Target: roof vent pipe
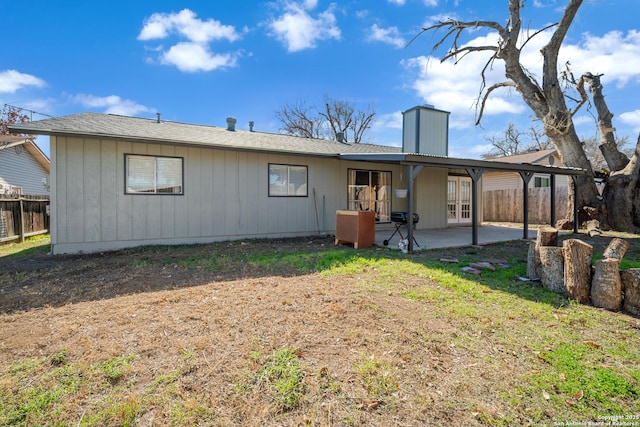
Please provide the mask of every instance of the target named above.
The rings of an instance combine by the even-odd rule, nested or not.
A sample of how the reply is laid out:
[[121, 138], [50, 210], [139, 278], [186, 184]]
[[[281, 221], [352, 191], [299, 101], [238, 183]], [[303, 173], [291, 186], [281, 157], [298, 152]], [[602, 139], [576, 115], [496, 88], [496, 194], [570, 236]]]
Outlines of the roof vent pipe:
[[250, 132], [254, 132], [254, 121], [249, 121], [249, 128]]
[[160, 117], [161, 115], [162, 114], [158, 112], [156, 113], [157, 117], [157, 123], [161, 123]]
[[336, 134], [336, 138], [338, 142], [343, 143], [344, 143], [344, 132], [337, 132]]
[[237, 121], [236, 119], [232, 117], [228, 117], [226, 120], [227, 124], [227, 130], [231, 131], [235, 131], [235, 126]]

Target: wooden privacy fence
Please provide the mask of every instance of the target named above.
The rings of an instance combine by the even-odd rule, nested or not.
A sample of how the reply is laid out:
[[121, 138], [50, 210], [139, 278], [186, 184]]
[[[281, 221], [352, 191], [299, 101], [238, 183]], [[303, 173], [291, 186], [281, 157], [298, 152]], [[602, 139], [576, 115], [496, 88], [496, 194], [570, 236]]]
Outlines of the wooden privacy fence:
[[[523, 200], [522, 189], [506, 189], [502, 190], [483, 191], [483, 220], [490, 222], [511, 222], [522, 223], [524, 218], [523, 211]], [[528, 199], [528, 219], [530, 224], [549, 224], [551, 215], [550, 206], [550, 194], [551, 188], [546, 187], [542, 188], [529, 188]], [[566, 188], [561, 187], [556, 189], [555, 196], [555, 202], [556, 220], [566, 217], [568, 212], [568, 196]]]
[[28, 237], [49, 232], [49, 216], [48, 214], [49, 196], [28, 196], [10, 197], [2, 196], [0, 199], [0, 243], [10, 242], [16, 240], [23, 241]]

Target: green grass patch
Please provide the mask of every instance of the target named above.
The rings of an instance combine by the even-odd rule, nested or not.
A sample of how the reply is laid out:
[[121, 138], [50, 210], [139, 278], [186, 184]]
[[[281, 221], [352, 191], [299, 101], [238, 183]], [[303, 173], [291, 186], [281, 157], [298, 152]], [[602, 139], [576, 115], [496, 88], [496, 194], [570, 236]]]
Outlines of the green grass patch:
[[8, 256], [21, 257], [32, 255], [36, 253], [46, 253], [50, 251], [50, 234], [42, 234], [27, 238], [24, 242], [11, 243], [0, 245], [0, 257]]
[[249, 362], [251, 367], [235, 385], [236, 392], [243, 393], [250, 393], [256, 391], [266, 392], [271, 398], [280, 412], [285, 412], [293, 409], [300, 405], [304, 397], [305, 389], [303, 382], [304, 375], [301, 363], [294, 350], [284, 347], [276, 350], [263, 361], [260, 353], [253, 353]]
[[371, 396], [376, 399], [381, 399], [391, 396], [398, 391], [399, 387], [395, 371], [390, 363], [372, 356], [363, 356], [359, 362], [355, 365], [354, 370], [360, 378], [363, 386], [369, 394]]

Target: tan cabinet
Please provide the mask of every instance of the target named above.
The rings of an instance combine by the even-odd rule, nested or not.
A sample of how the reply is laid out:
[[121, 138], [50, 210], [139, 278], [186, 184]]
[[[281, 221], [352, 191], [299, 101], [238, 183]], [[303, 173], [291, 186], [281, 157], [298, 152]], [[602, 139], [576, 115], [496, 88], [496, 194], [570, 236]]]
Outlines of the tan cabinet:
[[338, 210], [336, 213], [336, 231], [335, 244], [348, 243], [352, 243], [356, 249], [372, 246], [375, 240], [375, 212], [370, 211], [348, 210]]

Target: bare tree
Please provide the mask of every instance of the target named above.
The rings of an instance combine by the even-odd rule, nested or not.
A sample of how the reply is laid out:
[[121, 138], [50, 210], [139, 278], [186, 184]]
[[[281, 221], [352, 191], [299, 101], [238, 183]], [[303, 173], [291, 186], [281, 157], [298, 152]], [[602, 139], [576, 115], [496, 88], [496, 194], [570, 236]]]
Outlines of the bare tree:
[[[590, 137], [583, 140], [583, 148], [587, 157], [589, 160], [595, 173], [608, 175], [609, 173], [607, 162], [600, 148], [600, 140], [596, 137]], [[624, 145], [629, 142], [629, 137], [627, 136], [617, 138], [615, 142], [619, 150], [628, 157], [633, 156], [633, 149], [624, 148]]]
[[[559, 22], [548, 25], [532, 33], [524, 31], [520, 13], [525, 7], [521, 0], [509, 0], [507, 24], [503, 25], [496, 22], [479, 20], [468, 22], [448, 20], [423, 29], [421, 34], [445, 28], [446, 32], [433, 47], [434, 51], [446, 43], [451, 46], [441, 60], [455, 59], [459, 63], [466, 55], [478, 52], [490, 52], [490, 58], [480, 71], [481, 87], [478, 103], [477, 124], [481, 121], [487, 100], [494, 91], [507, 87], [515, 88], [543, 126], [545, 135], [552, 141], [565, 165], [584, 169], [586, 173], [576, 178], [578, 192], [570, 194], [569, 203], [575, 202], [583, 214], [597, 217], [603, 226], [609, 226], [618, 230], [640, 232], [640, 208], [640, 186], [638, 180], [640, 141], [639, 137], [633, 157], [629, 159], [619, 151], [613, 133], [612, 118], [604, 99], [600, 77], [585, 71], [577, 81], [575, 87], [582, 96], [571, 110], [566, 103], [575, 99], [567, 96], [566, 85], [561, 85], [560, 76], [567, 76], [558, 68], [558, 52], [583, 0], [568, 0], [563, 14]], [[590, 94], [597, 111], [601, 150], [611, 171], [603, 196], [599, 195], [594, 179], [594, 172], [573, 123], [573, 117], [588, 99], [584, 86], [589, 85]], [[550, 28], [555, 28], [549, 41], [541, 50], [543, 67], [541, 81], [523, 66], [520, 59], [522, 49], [533, 38]], [[495, 45], [478, 46], [460, 45], [460, 37], [466, 31], [475, 31], [479, 29], [497, 32], [499, 36]], [[496, 61], [503, 61], [505, 69], [505, 81], [487, 86], [486, 73]]]
[[306, 138], [321, 138], [323, 131], [323, 120], [316, 114], [315, 110], [307, 106], [305, 102], [297, 102], [296, 104], [290, 105], [285, 105], [282, 109], [275, 112], [275, 117], [282, 123], [281, 131], [286, 134]]
[[499, 136], [485, 137], [486, 140], [492, 144], [492, 150], [480, 155], [484, 159], [492, 159], [500, 157], [510, 156], [520, 154], [531, 151], [538, 151], [553, 148], [553, 144], [545, 137], [543, 132], [535, 127], [531, 126], [527, 132], [523, 132], [517, 129], [516, 125], [510, 122], [504, 132], [504, 134]]
[[373, 107], [369, 104], [366, 110], [357, 110], [352, 102], [334, 99], [325, 95], [323, 109], [309, 107], [304, 101], [291, 105], [286, 105], [281, 109], [275, 112], [275, 116], [282, 124], [281, 131], [287, 134], [307, 138], [319, 138], [337, 140], [347, 143], [359, 143], [363, 142], [367, 131], [371, 128], [376, 113]]

